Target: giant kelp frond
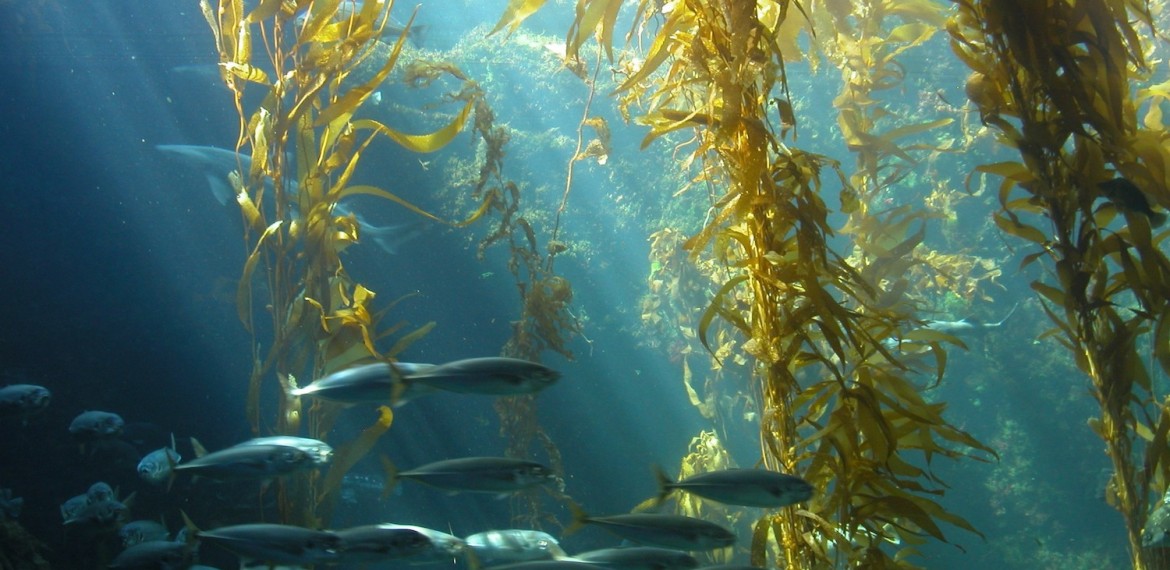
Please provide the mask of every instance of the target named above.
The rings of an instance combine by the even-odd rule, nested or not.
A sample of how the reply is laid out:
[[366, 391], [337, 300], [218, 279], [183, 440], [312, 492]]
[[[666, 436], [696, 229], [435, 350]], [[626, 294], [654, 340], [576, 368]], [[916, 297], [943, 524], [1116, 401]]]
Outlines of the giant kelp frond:
[[[625, 110], [644, 108], [637, 120], [650, 127], [643, 145], [686, 131], [693, 134], [682, 163], [698, 165], [697, 186], [710, 190], [711, 206], [701, 228], [686, 238], [666, 229], [656, 235], [643, 318], [652, 325], [683, 330], [670, 349], [679, 358], [689, 396], [708, 418], [719, 414], [719, 399], [710, 395], [721, 375], [748, 373], [758, 382], [762, 460], [768, 468], [805, 475], [818, 490], [806, 517], [789, 508], [758, 521], [752, 547], [753, 563], [762, 564], [771, 552], [783, 567], [800, 568], [831, 562], [814, 532], [820, 520], [843, 529], [927, 536], [946, 541], [940, 521], [974, 530], [962, 519], [942, 509], [932, 498], [942, 490], [930, 470], [917, 467], [902, 454], [955, 457], [988, 450], [941, 418], [943, 405], [928, 403], [897, 373], [904, 368], [880, 342], [895, 332], [906, 313], [897, 272], [919, 263], [912, 256], [923, 240], [924, 214], [903, 214], [872, 222], [859, 219], [850, 229], [865, 253], [856, 266], [831, 250], [825, 175], [840, 183], [842, 208], [849, 212], [869, 206], [863, 193], [900, 179], [918, 151], [938, 148], [914, 138], [949, 124], [947, 117], [897, 124], [878, 132], [866, 108], [843, 109], [841, 128], [867, 168], [858, 191], [836, 161], [795, 147], [785, 139], [798, 122], [788, 89], [786, 62], [800, 58], [798, 37], [816, 14], [797, 1], [709, 2], [693, 0], [665, 3], [647, 0], [636, 4], [634, 30], [654, 29], [640, 65], [623, 67], [624, 80], [617, 90]], [[883, 88], [897, 85], [902, 71], [892, 58], [925, 42], [937, 20], [927, 3], [909, 0], [878, 5], [902, 20], [856, 45], [857, 53], [884, 59], [857, 61], [856, 67], [881, 63], [871, 80]], [[593, 31], [605, 50], [613, 41], [612, 16], [619, 0], [580, 0], [565, 50], [571, 59]], [[712, 372], [699, 394], [691, 369], [694, 353], [680, 347], [692, 339], [710, 353]], [[906, 564], [878, 546], [848, 553], [849, 561], [895, 566]], [[934, 352], [938, 376], [946, 366], [942, 338], [921, 338]], [[534, 3], [513, 3], [500, 25], [514, 25]], [[687, 256], [697, 272], [689, 273], [679, 261]]]
[[[964, 0], [948, 27], [955, 53], [973, 70], [966, 89], [985, 123], [999, 130], [1001, 141], [1019, 153], [1020, 161], [983, 165], [979, 170], [1002, 177], [996, 223], [1004, 231], [1035, 247], [1024, 263], [1045, 263], [1050, 275], [1032, 284], [1055, 326], [1052, 332], [1071, 351], [1077, 365], [1090, 379], [1102, 414], [1090, 424], [1105, 443], [1114, 470], [1107, 497], [1126, 521], [1133, 568], [1147, 568], [1149, 551], [1142, 547], [1141, 534], [1153, 498], [1165, 492], [1169, 471], [1166, 408], [1152, 388], [1138, 340], [1152, 332], [1151, 348], [1164, 372], [1170, 364], [1166, 330], [1170, 330], [1170, 263], [1162, 249], [1165, 235], [1152, 233], [1159, 213], [1133, 204], [1168, 204], [1166, 126], [1152, 104], [1141, 122], [1136, 115], [1141, 103], [1158, 101], [1158, 85], [1138, 90], [1147, 61], [1137, 27], [1154, 28], [1147, 3], [1089, 0], [1036, 3]], [[1127, 179], [1129, 195], [1108, 192], [1101, 184], [1119, 178]]]
[[[364, 361], [387, 359], [434, 327], [430, 322], [400, 337], [388, 351], [378, 343], [405, 325], [384, 326], [373, 291], [350, 278], [339, 255], [361, 239], [362, 228], [355, 213], [342, 207], [342, 201], [356, 194], [379, 197], [429, 219], [442, 221], [393, 191], [353, 182], [361, 157], [375, 140], [389, 139], [413, 152], [432, 152], [449, 143], [462, 128], [476, 102], [470, 98], [448, 124], [431, 133], [408, 134], [371, 119], [355, 119], [355, 115], [396, 66], [408, 35], [404, 32], [391, 47], [378, 41], [394, 3], [384, 0], [355, 3], [348, 0], [263, 0], [247, 14], [241, 0], [221, 0], [216, 11], [204, 0], [201, 5], [219, 49], [221, 75], [233, 93], [241, 121], [237, 150], [251, 155], [251, 170], [231, 177], [244, 221], [248, 252], [237, 296], [241, 320], [253, 335], [253, 365], [246, 412], [255, 432], [261, 431], [263, 383], [276, 375], [282, 394], [295, 387], [298, 378], [313, 378]], [[314, 509], [323, 495], [332, 494], [345, 470], [364, 454], [390, 423], [385, 418], [350, 447], [345, 462], [336, 463], [322, 489], [314, 474], [287, 484], [281, 495], [282, 514], [286, 521], [316, 524]], [[271, 429], [278, 433], [297, 433], [301, 424], [301, 399], [289, 396], [280, 398], [277, 419]], [[322, 438], [329, 432], [338, 407], [316, 402], [308, 413], [308, 434]], [[261, 278], [266, 286], [272, 338], [261, 341], [253, 321], [258, 313], [253, 301]], [[261, 103], [253, 111], [242, 108], [245, 89], [264, 89]], [[472, 222], [487, 210], [487, 203], [461, 225]], [[253, 49], [256, 40], [262, 41], [263, 50]]]

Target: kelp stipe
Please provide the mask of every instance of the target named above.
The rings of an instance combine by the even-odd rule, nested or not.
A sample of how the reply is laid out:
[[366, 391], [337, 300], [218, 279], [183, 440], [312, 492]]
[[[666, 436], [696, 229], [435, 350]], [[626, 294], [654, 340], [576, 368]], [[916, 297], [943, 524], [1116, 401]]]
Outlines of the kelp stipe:
[[[720, 415], [721, 399], [713, 394], [737, 375], [753, 378], [752, 384], [744, 414], [760, 422], [761, 460], [764, 467], [805, 476], [818, 490], [806, 508], [784, 508], [755, 522], [751, 548], [752, 563], [763, 566], [770, 555], [781, 568], [812, 568], [834, 563], [825, 546], [826, 539], [841, 545], [842, 563], [905, 568], [911, 547], [889, 556], [880, 540], [849, 548], [846, 536], [922, 535], [945, 541], [939, 521], [975, 530], [932, 500], [941, 491], [932, 473], [904, 459], [912, 451], [926, 457], [992, 456], [988, 449], [941, 418], [944, 404], [928, 403], [903, 376], [906, 366], [880, 344], [906, 319], [897, 288], [883, 290], [878, 287], [922, 241], [921, 215], [906, 213], [850, 228], [857, 240], [873, 244], [861, 267], [830, 250], [829, 208], [821, 198], [825, 173], [842, 182], [842, 204], [849, 214], [863, 199], [834, 160], [796, 148], [788, 138], [799, 124], [787, 87], [786, 60], [802, 57], [797, 38], [813, 15], [799, 2], [669, 2], [636, 2], [634, 31], [655, 30], [641, 65], [621, 67], [627, 78], [618, 90], [625, 111], [646, 107], [637, 120], [651, 127], [643, 145], [679, 132], [693, 135], [678, 148], [690, 150], [679, 166], [696, 165], [698, 186], [709, 190], [710, 207], [701, 229], [687, 237], [669, 224], [652, 237], [650, 293], [643, 306], [643, 320], [650, 326], [683, 331], [668, 342], [682, 366], [685, 388], [705, 417]], [[594, 32], [609, 54], [621, 0], [581, 0], [566, 42], [569, 59]], [[517, 0], [511, 3], [496, 28], [514, 27], [544, 3], [540, 0]], [[692, 340], [708, 353], [711, 370], [703, 387], [693, 384], [692, 368], [700, 353], [685, 347]], [[939, 339], [926, 339], [934, 348], [936, 375], [946, 369]], [[903, 29], [893, 42], [912, 43], [921, 26]], [[893, 3], [905, 12], [924, 2]], [[859, 139], [871, 133], [854, 128], [850, 134]], [[698, 470], [708, 467], [701, 461], [689, 465]]]
[[[1167, 185], [1170, 158], [1160, 104], [1167, 99], [1161, 88], [1135, 89], [1149, 68], [1144, 54], [1151, 53], [1140, 31], [1159, 36], [1149, 2], [1063, 1], [1040, 3], [962, 0], [948, 25], [955, 54], [972, 69], [966, 88], [984, 123], [999, 131], [999, 141], [1017, 151], [1021, 161], [981, 165], [977, 171], [1002, 177], [996, 221], [1001, 230], [1034, 246], [1024, 263], [1043, 263], [1048, 276], [1032, 283], [1055, 327], [1048, 333], [1070, 351], [1078, 367], [1089, 377], [1101, 413], [1088, 424], [1104, 442], [1113, 468], [1105, 499], [1121, 513], [1126, 527], [1133, 569], [1165, 567], [1153, 551], [1142, 547], [1142, 533], [1149, 512], [1170, 484], [1170, 409], [1154, 388], [1138, 340], [1149, 336], [1154, 358], [1163, 372], [1170, 368], [1170, 262], [1163, 251], [1166, 233], [1153, 233], [1156, 212], [1135, 211], [1101, 184], [1122, 177], [1157, 205], [1170, 203]], [[1138, 108], [1147, 109], [1139, 123]]]
[[[253, 336], [253, 362], [246, 413], [255, 433], [297, 434], [303, 425], [311, 437], [325, 438], [339, 410], [336, 405], [314, 402], [303, 419], [301, 399], [287, 394], [300, 383], [365, 360], [390, 359], [433, 327], [433, 322], [402, 336], [389, 350], [379, 350], [377, 341], [404, 328], [405, 322], [386, 327], [374, 306], [375, 293], [348, 277], [339, 254], [362, 237], [356, 216], [338, 212], [338, 203], [349, 196], [366, 195], [384, 198], [433, 221], [439, 219], [389, 191], [350, 182], [365, 149], [383, 136], [414, 152], [431, 152], [447, 144], [460, 130], [476, 101], [468, 100], [450, 124], [430, 134], [404, 134], [373, 120], [353, 116], [394, 68], [408, 35], [403, 33], [392, 47], [377, 41], [388, 20], [392, 2], [373, 0], [362, 3], [360, 9], [341, 10], [341, 0], [263, 0], [249, 13], [241, 0], [221, 0], [216, 10], [205, 0], [200, 5], [216, 39], [222, 77], [233, 94], [240, 121], [237, 151], [251, 155], [251, 171], [233, 173], [232, 180], [245, 224], [245, 244], [249, 252], [237, 293], [240, 320]], [[282, 522], [307, 526], [322, 525], [316, 508], [334, 497], [336, 483], [357, 457], [347, 457], [344, 466], [336, 466], [324, 483], [318, 473], [281, 481], [279, 508]], [[389, 427], [389, 415], [381, 417], [350, 449], [364, 451]], [[265, 422], [264, 383], [276, 377], [276, 421]], [[248, 86], [263, 90], [265, 96], [257, 109], [244, 109], [243, 94]], [[272, 320], [269, 339], [254, 319], [264, 313]], [[263, 306], [253, 302], [262, 278], [269, 297]], [[456, 225], [470, 223], [486, 210], [486, 204], [467, 220]]]

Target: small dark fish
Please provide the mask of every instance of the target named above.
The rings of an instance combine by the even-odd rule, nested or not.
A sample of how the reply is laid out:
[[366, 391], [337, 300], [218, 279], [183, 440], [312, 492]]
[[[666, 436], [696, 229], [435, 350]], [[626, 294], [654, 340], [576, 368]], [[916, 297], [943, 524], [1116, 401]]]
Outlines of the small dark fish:
[[420, 383], [441, 390], [451, 392], [502, 396], [533, 394], [553, 384], [561, 376], [558, 372], [541, 364], [519, 359], [500, 357], [486, 357], [461, 360], [440, 364], [422, 371], [404, 375], [410, 383]]
[[515, 492], [545, 483], [556, 481], [556, 475], [551, 469], [537, 462], [503, 457], [468, 457], [434, 462], [407, 471], [395, 472], [392, 465], [387, 464], [388, 486], [393, 487], [397, 478], [411, 479], [435, 487], [451, 491], [481, 492], [503, 494]]
[[15, 384], [0, 388], [0, 418], [17, 418], [26, 422], [28, 418], [41, 412], [48, 407], [52, 396], [49, 390], [41, 386], [29, 384]]
[[735, 534], [720, 525], [700, 519], [678, 515], [642, 513], [624, 514], [596, 517], [589, 516], [576, 503], [570, 502], [569, 506], [573, 514], [573, 522], [565, 531], [566, 535], [576, 531], [586, 524], [596, 525], [622, 538], [646, 545], [688, 551], [706, 551], [732, 546], [736, 540]]
[[173, 466], [175, 472], [185, 471], [195, 475], [219, 479], [248, 478], [267, 478], [286, 474], [316, 466], [314, 459], [308, 452], [297, 448], [283, 445], [244, 445], [240, 444], [199, 457], [187, 463]]
[[1097, 184], [1103, 195], [1119, 209], [1139, 213], [1149, 217], [1151, 227], [1159, 227], [1167, 220], [1167, 214], [1163, 212], [1155, 212], [1145, 194], [1138, 186], [1128, 179], [1123, 177], [1119, 177]]
[[161, 541], [150, 541], [139, 543], [128, 547], [117, 556], [107, 568], [125, 570], [181, 570], [191, 568], [190, 564], [193, 557], [193, 551], [185, 544], [177, 542]]
[[420, 373], [434, 366], [429, 364], [379, 362], [356, 366], [335, 372], [316, 380], [309, 385], [292, 390], [291, 394], [297, 396], [310, 396], [329, 401], [348, 404], [367, 403], [385, 403], [393, 401], [395, 406], [399, 406], [416, 397], [435, 391], [435, 389], [420, 383], [408, 383], [403, 380], [404, 375]]
[[150, 484], [160, 485], [171, 480], [173, 469], [181, 460], [181, 455], [177, 452], [174, 439], [172, 434], [171, 447], [164, 447], [150, 452], [140, 460], [136, 468], [139, 477]]
[[167, 541], [169, 538], [169, 531], [161, 524], [157, 522], [149, 520], [138, 520], [127, 523], [119, 531], [119, 536], [122, 540], [124, 547], [130, 547], [144, 542], [161, 541]]
[[118, 414], [101, 411], [86, 411], [74, 418], [69, 427], [70, 432], [77, 441], [84, 442], [101, 438], [114, 436], [121, 432], [125, 422]]
[[1168, 491], [1157, 504], [1155, 509], [1148, 515], [1141, 537], [1141, 545], [1146, 548], [1154, 548], [1163, 549], [1170, 548], [1170, 491]]
[[281, 524], [256, 523], [223, 527], [208, 531], [200, 531], [196, 534], [199, 540], [213, 543], [233, 552], [248, 560], [285, 564], [317, 564], [339, 560], [342, 543], [341, 537], [337, 533]]
[[92, 503], [116, 499], [116, 494], [114, 490], [108, 483], [98, 481], [90, 486], [85, 495], [87, 502]]
[[683, 551], [654, 547], [642, 546], [640, 547], [608, 548], [590, 551], [574, 555], [574, 559], [604, 566], [614, 570], [686, 570], [699, 567], [699, 563], [696, 558]]
[[779, 508], [807, 500], [813, 495], [813, 487], [802, 478], [777, 472], [758, 469], [729, 469], [698, 474], [677, 482], [672, 481], [659, 467], [655, 469], [660, 491], [657, 500], [660, 504], [674, 490], [683, 490], [713, 501], [731, 505], [768, 508]]
[[545, 532], [525, 529], [506, 529], [481, 532], [468, 536], [464, 539], [468, 547], [474, 551], [477, 559], [482, 563], [491, 565], [539, 560], [551, 560], [565, 557], [566, 554], [555, 538]]
[[89, 500], [85, 494], [81, 494], [72, 497], [59, 506], [59, 510], [63, 521], [67, 521], [73, 518], [83, 509], [89, 504]]
[[117, 529], [129, 519], [129, 509], [121, 502], [111, 499], [107, 499], [87, 504], [65, 521], [64, 525], [71, 527], [83, 527], [99, 529]]
[[341, 538], [341, 559], [347, 562], [377, 562], [409, 559], [426, 555], [434, 546], [430, 538], [417, 527], [392, 524], [377, 524], [362, 526], [336, 531]]

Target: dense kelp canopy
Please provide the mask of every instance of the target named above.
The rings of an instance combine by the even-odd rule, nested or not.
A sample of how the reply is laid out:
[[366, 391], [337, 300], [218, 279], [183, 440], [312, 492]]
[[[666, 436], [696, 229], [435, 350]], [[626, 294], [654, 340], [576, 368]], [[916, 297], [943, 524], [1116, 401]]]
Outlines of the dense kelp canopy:
[[[234, 179], [250, 252], [238, 293], [241, 321], [253, 332], [258, 314], [272, 318], [271, 338], [256, 339], [248, 414], [255, 430], [266, 424], [263, 384], [278, 379], [274, 431], [296, 433], [303, 405], [283, 388], [357, 362], [393, 358], [432, 326], [385, 325], [370, 290], [347, 277], [339, 253], [362, 237], [357, 220], [337, 207], [349, 195], [377, 195], [429, 219], [442, 219], [384, 189], [350, 183], [365, 147], [384, 138], [418, 154], [437, 150], [471, 122], [478, 143], [469, 208], [453, 226], [464, 226], [489, 212], [495, 219], [478, 249], [505, 243], [522, 306], [503, 354], [535, 360], [549, 350], [571, 357], [567, 339], [582, 332], [569, 281], [553, 272], [555, 258], [579, 249], [559, 231], [579, 161], [608, 164], [614, 126], [592, 110], [595, 98], [610, 97], [624, 119], [646, 132], [642, 147], [671, 146], [674, 188], [645, 187], [639, 200], [656, 208], [647, 228], [651, 254], [641, 314], [648, 345], [666, 350], [677, 365], [682, 388], [713, 429], [696, 434], [678, 470], [683, 477], [736, 465], [722, 443], [729, 417], [739, 415], [759, 425], [759, 466], [802, 476], [818, 490], [810, 501], [746, 520], [743, 513], [689, 499], [672, 503], [676, 511], [750, 529], [750, 561], [787, 568], [911, 567], [925, 541], [953, 542], [952, 527], [979, 537], [981, 531], [941, 502], [946, 489], [934, 459], [997, 461], [998, 452], [955, 424], [933, 392], [948, 370], [948, 349], [967, 347], [949, 331], [926, 327], [918, 314], [992, 299], [1003, 271], [998, 260], [974, 253], [950, 233], [960, 203], [1000, 181], [995, 225], [1046, 272], [1032, 284], [1059, 340], [1089, 379], [1102, 414], [1089, 425], [1106, 443], [1113, 469], [1106, 496], [1123, 515], [1135, 567], [1148, 567], [1141, 531], [1166, 487], [1168, 420], [1140, 351], [1144, 346], [1167, 368], [1167, 263], [1148, 203], [1169, 205], [1161, 105], [1167, 90], [1150, 79], [1159, 7], [1140, 2], [1072, 1], [1061, 3], [886, 1], [869, 2], [580, 0], [557, 59], [588, 88], [558, 210], [526, 213], [520, 206], [523, 186], [502, 173], [508, 131], [494, 122], [485, 89], [451, 62], [411, 61], [405, 81], [426, 84], [440, 77], [460, 83], [451, 122], [431, 134], [411, 135], [354, 114], [398, 64], [406, 34], [391, 46], [376, 40], [391, 6], [370, 0], [339, 18], [341, 1], [264, 1], [248, 13], [239, 1], [223, 0], [217, 10], [204, 5], [241, 118], [238, 151], [252, 156], [251, 169]], [[892, 96], [913, 80], [903, 62], [941, 44], [944, 26], [959, 61], [972, 69], [965, 90], [977, 114], [938, 93], [930, 104], [906, 105]], [[317, 522], [342, 474], [391, 426], [387, 408], [320, 482], [309, 478], [289, 485], [291, 496], [313, 496], [311, 512], [284, 512], [290, 522]], [[559, 470], [557, 448], [535, 419], [532, 399], [501, 399], [497, 406], [511, 455], [526, 456], [537, 446]], [[794, 73], [840, 72], [832, 153], [808, 123], [813, 105], [792, 90]], [[938, 164], [992, 139], [1019, 158], [972, 166], [965, 189], [930, 174]], [[512, 0], [494, 28], [495, 37], [516, 34], [544, 0]], [[516, 504], [516, 519], [534, 528], [551, 519], [531, 495]], [[310, 434], [326, 434], [338, 410], [315, 403], [308, 411]], [[921, 204], [891, 204], [895, 187], [926, 187]], [[248, 84], [267, 92], [259, 109], [244, 109], [242, 94]], [[267, 73], [254, 60], [253, 35], [264, 41]], [[928, 241], [928, 228], [941, 225], [945, 241]], [[268, 300], [255, 303], [260, 280]]]

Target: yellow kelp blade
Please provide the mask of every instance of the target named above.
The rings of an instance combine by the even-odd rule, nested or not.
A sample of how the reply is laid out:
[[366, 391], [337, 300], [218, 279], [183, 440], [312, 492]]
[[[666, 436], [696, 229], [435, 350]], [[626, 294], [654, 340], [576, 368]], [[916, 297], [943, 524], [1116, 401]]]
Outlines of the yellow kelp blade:
[[261, 0], [255, 9], [245, 17], [245, 22], [252, 24], [263, 22], [275, 15], [282, 5], [282, 0]]
[[253, 272], [261, 256], [261, 252], [266, 240], [276, 233], [283, 223], [278, 221], [270, 225], [260, 237], [254, 249], [247, 259], [244, 268], [237, 291], [237, 304], [238, 316], [247, 331], [252, 332], [251, 319], [251, 285]]
[[317, 0], [310, 3], [310, 8], [304, 24], [298, 35], [298, 43], [303, 44], [324, 41], [318, 36], [332, 19], [338, 8], [341, 0]]
[[379, 415], [376, 421], [359, 435], [357, 439], [342, 447], [336, 452], [331, 466], [325, 478], [318, 504], [320, 505], [339, 489], [344, 475], [363, 457], [371, 450], [377, 441], [391, 426], [393, 419], [392, 410], [387, 406], [378, 406]]
[[501, 18], [489, 34], [494, 34], [505, 27], [509, 27], [508, 35], [514, 32], [523, 21], [541, 8], [544, 4], [546, 0], [510, 0], [509, 4]]
[[608, 59], [612, 62], [612, 42], [613, 28], [622, 0], [578, 0], [575, 20], [570, 28], [567, 40], [566, 56], [571, 59], [577, 57], [580, 47], [597, 28], [599, 23], [602, 25], [599, 35], [599, 41], [606, 50]]
[[389, 74], [394, 67], [404, 45], [410, 28], [417, 13], [417, 7], [394, 46], [386, 62], [378, 72], [366, 82], [350, 90], [323, 110], [314, 122], [315, 126], [329, 125], [323, 138], [322, 148], [330, 148], [335, 137], [343, 131], [345, 126], [359, 106], [367, 99]]
[[413, 135], [400, 132], [373, 120], [360, 120], [352, 122], [356, 129], [371, 129], [390, 138], [409, 150], [419, 153], [428, 153], [436, 151], [448, 144], [462, 129], [473, 107], [474, 100], [467, 102], [462, 110], [452, 122], [440, 129], [431, 133], [419, 135]]
[[244, 63], [226, 62], [222, 62], [218, 65], [227, 73], [238, 78], [251, 82], [267, 86], [270, 85], [269, 79], [266, 73], [262, 70], [249, 64]]

